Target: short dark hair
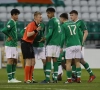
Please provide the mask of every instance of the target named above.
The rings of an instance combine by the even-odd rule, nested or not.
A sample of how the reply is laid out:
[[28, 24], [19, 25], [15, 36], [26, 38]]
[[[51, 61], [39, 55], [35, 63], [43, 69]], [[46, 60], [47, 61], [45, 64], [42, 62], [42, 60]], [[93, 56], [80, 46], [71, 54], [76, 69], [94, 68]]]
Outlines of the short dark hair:
[[70, 13], [70, 14], [74, 14], [78, 15], [78, 12], [76, 10], [72, 10]]
[[59, 16], [65, 19], [68, 19], [68, 14], [67, 13], [63, 13]]
[[11, 15], [13, 15], [16, 14], [14, 15], [20, 14], [20, 11], [17, 9], [12, 9], [11, 11]]
[[50, 7], [51, 8], [47, 8], [46, 12], [55, 12], [55, 9]]

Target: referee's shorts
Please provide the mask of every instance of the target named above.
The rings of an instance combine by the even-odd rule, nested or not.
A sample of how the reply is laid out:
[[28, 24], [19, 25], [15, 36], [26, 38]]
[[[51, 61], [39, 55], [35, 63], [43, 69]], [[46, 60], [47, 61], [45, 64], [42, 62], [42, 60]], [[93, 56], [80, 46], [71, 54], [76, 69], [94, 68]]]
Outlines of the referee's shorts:
[[32, 44], [21, 39], [21, 49], [23, 57], [23, 59], [30, 59], [35, 58], [33, 49], [33, 45]]

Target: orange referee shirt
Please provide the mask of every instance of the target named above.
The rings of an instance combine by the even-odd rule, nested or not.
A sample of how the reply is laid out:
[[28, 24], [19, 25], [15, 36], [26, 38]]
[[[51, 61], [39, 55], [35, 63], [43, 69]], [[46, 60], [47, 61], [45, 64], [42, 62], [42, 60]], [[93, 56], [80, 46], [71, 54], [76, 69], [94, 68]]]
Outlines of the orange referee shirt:
[[25, 42], [33, 43], [34, 40], [37, 34], [36, 32], [33, 36], [27, 37], [27, 32], [31, 32], [37, 29], [38, 26], [35, 21], [32, 22], [30, 22], [27, 26], [24, 34], [22, 40], [27, 41]]

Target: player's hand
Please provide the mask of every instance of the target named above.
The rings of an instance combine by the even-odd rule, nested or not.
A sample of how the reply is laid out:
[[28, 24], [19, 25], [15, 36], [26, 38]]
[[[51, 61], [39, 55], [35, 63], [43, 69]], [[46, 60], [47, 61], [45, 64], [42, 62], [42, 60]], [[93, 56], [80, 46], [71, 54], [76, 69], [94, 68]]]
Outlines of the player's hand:
[[40, 25], [36, 30], [38, 31], [42, 29]]
[[45, 41], [47, 39], [44, 37], [42, 37], [40, 41], [37, 42], [40, 42]]
[[60, 51], [61, 54], [63, 52], [63, 48], [61, 48]]
[[11, 41], [12, 39], [12, 37], [8, 37], [7, 40], [7, 41]]
[[81, 52], [82, 50], [82, 45], [81, 47]]

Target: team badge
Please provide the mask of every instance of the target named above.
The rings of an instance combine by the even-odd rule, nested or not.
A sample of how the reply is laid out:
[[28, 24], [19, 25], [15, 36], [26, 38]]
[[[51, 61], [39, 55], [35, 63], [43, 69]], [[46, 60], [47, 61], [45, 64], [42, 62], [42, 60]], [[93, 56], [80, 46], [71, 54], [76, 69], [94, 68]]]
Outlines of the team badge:
[[6, 26], [9, 28], [10, 28], [10, 25]]

